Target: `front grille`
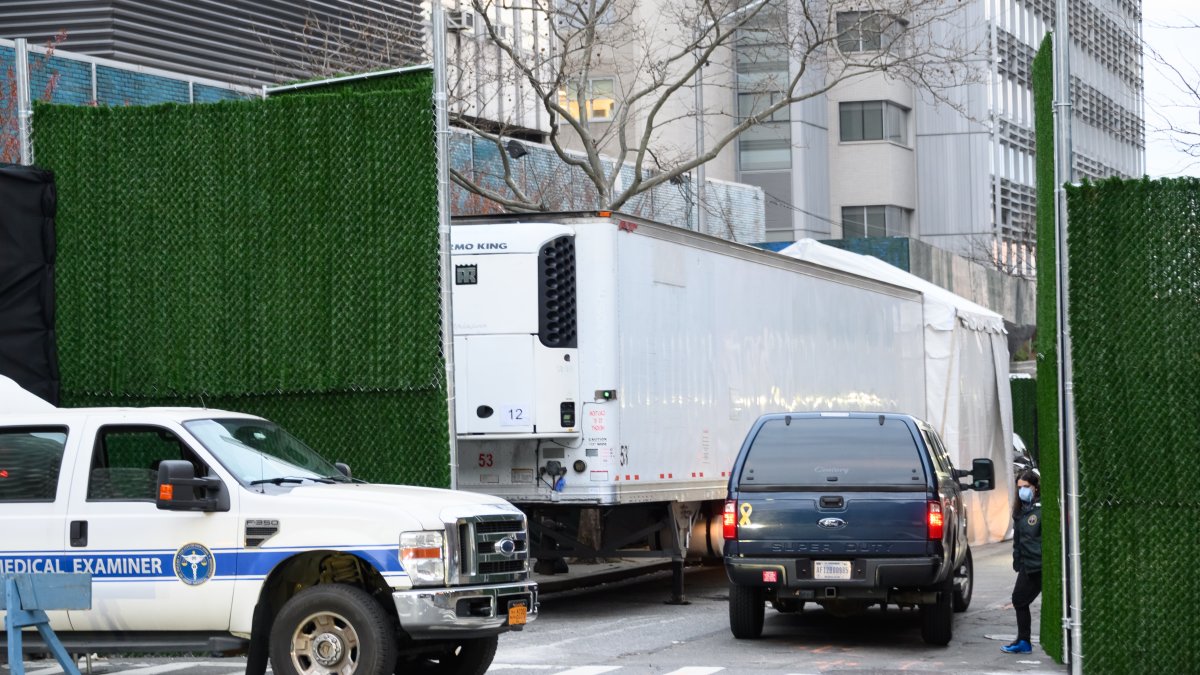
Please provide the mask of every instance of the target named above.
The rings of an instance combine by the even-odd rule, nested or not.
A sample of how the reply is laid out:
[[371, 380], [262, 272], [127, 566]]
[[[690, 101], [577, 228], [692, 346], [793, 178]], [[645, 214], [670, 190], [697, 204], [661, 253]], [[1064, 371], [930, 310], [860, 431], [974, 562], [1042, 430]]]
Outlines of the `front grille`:
[[524, 517], [500, 516], [477, 516], [460, 519], [457, 524], [458, 556], [456, 563], [457, 579], [454, 583], [459, 584], [506, 583], [528, 579], [528, 538]]

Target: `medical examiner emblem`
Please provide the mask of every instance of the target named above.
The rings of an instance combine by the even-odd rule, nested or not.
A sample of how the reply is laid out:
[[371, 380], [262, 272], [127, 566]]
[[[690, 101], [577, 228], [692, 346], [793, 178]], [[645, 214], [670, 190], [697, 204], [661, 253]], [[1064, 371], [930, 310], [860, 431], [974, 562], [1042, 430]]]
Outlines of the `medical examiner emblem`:
[[204, 583], [212, 577], [215, 571], [215, 560], [211, 552], [203, 545], [196, 543], [189, 543], [180, 548], [174, 556], [174, 570], [177, 577], [187, 585], [199, 585]]

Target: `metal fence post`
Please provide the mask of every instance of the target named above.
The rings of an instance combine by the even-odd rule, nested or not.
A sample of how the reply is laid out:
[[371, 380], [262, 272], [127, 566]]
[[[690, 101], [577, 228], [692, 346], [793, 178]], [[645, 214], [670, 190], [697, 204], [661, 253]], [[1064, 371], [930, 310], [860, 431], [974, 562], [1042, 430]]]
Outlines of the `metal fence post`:
[[27, 166], [33, 164], [33, 154], [31, 145], [30, 122], [32, 113], [31, 103], [27, 40], [18, 37], [15, 41], [15, 61], [14, 65], [17, 90], [19, 163]]
[[438, 223], [441, 275], [443, 357], [445, 362], [448, 419], [450, 488], [457, 488], [458, 457], [457, 452], [455, 372], [452, 293], [453, 288], [451, 255], [450, 200], [450, 160], [448, 108], [445, 10], [441, 0], [431, 2], [431, 18], [434, 77], [435, 132], [438, 181], [437, 197], [438, 207]]

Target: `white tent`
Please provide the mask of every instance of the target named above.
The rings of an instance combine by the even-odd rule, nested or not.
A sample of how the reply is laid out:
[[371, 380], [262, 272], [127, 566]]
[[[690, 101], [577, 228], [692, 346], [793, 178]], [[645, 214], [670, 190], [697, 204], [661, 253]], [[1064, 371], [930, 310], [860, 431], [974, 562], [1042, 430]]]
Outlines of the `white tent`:
[[14, 381], [6, 376], [0, 375], [0, 412], [7, 413], [41, 412], [55, 410], [53, 405], [25, 390]]
[[781, 254], [921, 292], [924, 298], [926, 419], [939, 432], [956, 467], [969, 469], [974, 458], [992, 458], [996, 472], [996, 489], [989, 492], [967, 492], [969, 539], [973, 544], [1002, 541], [1010, 529], [1012, 501], [1012, 411], [1007, 341], [1002, 316], [881, 260], [845, 251], [807, 238], [786, 247]]

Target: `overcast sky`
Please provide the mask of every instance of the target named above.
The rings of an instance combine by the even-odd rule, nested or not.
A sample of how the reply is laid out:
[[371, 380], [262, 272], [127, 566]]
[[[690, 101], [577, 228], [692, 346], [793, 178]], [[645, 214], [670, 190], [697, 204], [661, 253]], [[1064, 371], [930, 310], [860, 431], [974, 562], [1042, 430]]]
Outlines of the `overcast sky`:
[[[1169, 119], [1174, 126], [1200, 131], [1200, 102], [1180, 91], [1177, 76], [1168, 72], [1147, 54], [1144, 60], [1146, 107], [1145, 111], [1147, 134], [1146, 173], [1153, 177], [1178, 176], [1200, 176], [1200, 158], [1188, 156], [1174, 147], [1167, 134], [1160, 131]], [[1200, 0], [1143, 0], [1143, 32], [1146, 42], [1195, 83], [1200, 80], [1200, 27], [1182, 28], [1200, 25]]]

